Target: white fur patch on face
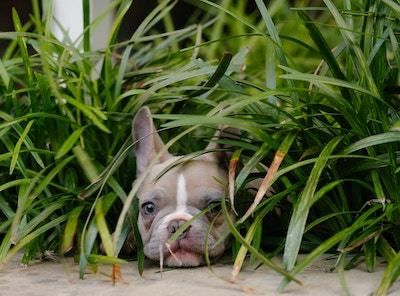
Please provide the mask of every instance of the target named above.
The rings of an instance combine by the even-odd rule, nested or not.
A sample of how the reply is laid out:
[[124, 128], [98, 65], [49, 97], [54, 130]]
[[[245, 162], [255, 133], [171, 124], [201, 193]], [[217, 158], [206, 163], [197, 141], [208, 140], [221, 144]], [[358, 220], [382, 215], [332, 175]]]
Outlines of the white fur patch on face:
[[177, 205], [176, 212], [181, 213], [182, 213], [186, 212], [187, 208], [187, 204], [188, 194], [186, 188], [186, 182], [183, 174], [180, 174], [178, 178], [177, 189], [177, 195], [176, 197], [177, 201]]
[[167, 227], [173, 220], [189, 220], [194, 217], [188, 213], [187, 201], [188, 199], [188, 193], [186, 189], [186, 181], [184, 175], [180, 174], [178, 177], [176, 195], [176, 206], [175, 211], [169, 214], [162, 218], [159, 228], [160, 231], [166, 231]]

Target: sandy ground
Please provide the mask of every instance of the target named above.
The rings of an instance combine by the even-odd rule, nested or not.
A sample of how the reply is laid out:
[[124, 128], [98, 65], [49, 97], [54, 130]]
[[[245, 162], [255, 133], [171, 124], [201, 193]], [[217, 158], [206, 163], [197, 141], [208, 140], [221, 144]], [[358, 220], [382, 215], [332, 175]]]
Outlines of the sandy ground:
[[[223, 280], [223, 278], [230, 278], [232, 263], [224, 259], [219, 263], [215, 264], [212, 271], [207, 267], [167, 270], [161, 274], [158, 267], [147, 261], [143, 278], [138, 275], [136, 261], [121, 267], [124, 282], [119, 281], [113, 287], [109, 275], [111, 271], [109, 266], [102, 265], [99, 273], [95, 274], [88, 269], [83, 280], [79, 279], [78, 266], [71, 258], [61, 260], [40, 262], [34, 262], [28, 267], [22, 267], [20, 263], [20, 256], [16, 256], [5, 266], [0, 271], [0, 295], [26, 295], [33, 296], [40, 295], [65, 296], [69, 295], [73, 296], [86, 295], [94, 296], [111, 295], [135, 295], [146, 296], [169, 295], [179, 296], [216, 295], [223, 296], [250, 295], [345, 295], [339, 282], [338, 274], [326, 271], [334, 264], [334, 260], [327, 260], [328, 255], [323, 257], [299, 275], [297, 279], [301, 281], [302, 285], [290, 283], [283, 294], [277, 294], [275, 291], [282, 279], [282, 276], [264, 266], [256, 270], [252, 267], [245, 267], [234, 283]], [[366, 272], [363, 264], [345, 273], [347, 283], [350, 288], [351, 295], [367, 296], [371, 294], [379, 284], [385, 265], [379, 262], [376, 272], [370, 273]], [[400, 282], [396, 282], [391, 289], [389, 295], [400, 295]], [[275, 259], [279, 264], [280, 258]]]

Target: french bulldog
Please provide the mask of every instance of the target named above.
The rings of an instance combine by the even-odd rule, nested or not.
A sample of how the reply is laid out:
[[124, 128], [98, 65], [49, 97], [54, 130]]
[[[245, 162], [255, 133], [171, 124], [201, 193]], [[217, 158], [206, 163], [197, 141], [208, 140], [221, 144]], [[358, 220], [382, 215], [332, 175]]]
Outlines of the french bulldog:
[[[208, 245], [208, 255], [211, 261], [218, 259], [229, 246], [229, 238], [220, 243], [216, 243], [226, 231], [228, 227], [219, 207], [215, 207], [192, 221], [190, 225], [169, 245], [168, 240], [189, 220], [207, 208], [220, 203], [228, 182], [228, 167], [220, 165], [230, 157], [226, 152], [210, 152], [196, 157], [175, 166], [170, 166], [180, 158], [172, 155], [166, 150], [151, 169], [140, 186], [138, 193], [139, 204], [138, 227], [142, 239], [145, 255], [155, 261], [160, 261], [161, 265], [173, 267], [194, 267], [206, 264], [205, 256], [206, 244]], [[137, 178], [142, 176], [154, 158], [165, 145], [156, 130], [148, 107], [143, 107], [136, 115], [132, 124], [132, 133], [135, 143], [135, 148], [137, 163]], [[211, 142], [206, 149], [212, 150], [219, 147], [217, 143]], [[172, 167], [163, 174], [159, 174], [168, 167]], [[220, 136], [221, 132], [217, 132], [216, 136]], [[233, 220], [235, 214], [230, 213]]]

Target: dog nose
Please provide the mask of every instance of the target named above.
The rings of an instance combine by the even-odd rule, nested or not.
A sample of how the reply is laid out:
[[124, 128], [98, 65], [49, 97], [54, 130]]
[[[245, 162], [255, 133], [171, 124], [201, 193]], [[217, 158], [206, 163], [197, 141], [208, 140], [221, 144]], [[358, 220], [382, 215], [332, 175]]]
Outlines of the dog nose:
[[[169, 224], [167, 228], [169, 233], [172, 235], [178, 231], [178, 229], [182, 227], [187, 221], [185, 220], [174, 220]], [[180, 238], [184, 237], [189, 230], [191, 226], [188, 226], [182, 233], [179, 237]]]

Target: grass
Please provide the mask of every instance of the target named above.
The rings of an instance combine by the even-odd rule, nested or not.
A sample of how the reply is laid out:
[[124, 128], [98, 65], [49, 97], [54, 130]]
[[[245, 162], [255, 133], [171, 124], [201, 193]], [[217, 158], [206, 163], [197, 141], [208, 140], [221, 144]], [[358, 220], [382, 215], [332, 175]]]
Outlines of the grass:
[[[263, 1], [255, 1], [257, 8], [253, 13], [243, 13], [243, 1], [224, 0], [219, 5], [207, 0], [196, 2], [204, 12], [194, 25], [175, 31], [168, 13], [176, 3], [163, 0], [127, 41], [117, 42], [119, 26], [132, 1], [116, 1], [117, 16], [104, 50], [92, 51], [89, 44], [91, 28], [98, 22], [87, 20], [82, 44], [56, 40], [50, 32], [51, 2], [39, 12], [39, 1], [32, 0], [34, 10], [30, 24], [20, 24], [17, 11], [13, 13], [15, 32], [0, 32], [0, 38], [12, 41], [0, 62], [0, 185], [0, 231], [3, 237], [0, 247], [0, 257], [4, 265], [19, 249], [24, 251], [23, 263], [29, 263], [39, 251], [54, 250], [64, 255], [79, 254], [82, 275], [86, 265], [124, 263], [114, 256], [129, 227], [134, 226], [136, 188], [130, 188], [136, 168], [130, 136], [130, 124], [136, 111], [143, 105], [151, 106], [164, 141], [168, 139], [173, 153], [184, 154], [203, 149], [217, 124], [229, 124], [243, 131], [242, 139], [233, 143], [246, 165], [236, 177], [235, 192], [240, 214], [236, 223], [232, 222], [234, 266], [239, 272], [246, 253], [285, 275], [278, 290], [283, 291], [288, 282], [325, 252], [338, 253], [337, 267], [346, 292], [344, 270], [363, 258], [368, 271], [375, 270], [377, 255], [383, 256], [389, 264], [375, 295], [384, 295], [399, 275], [400, 163], [399, 73], [400, 55], [398, 38], [399, 34], [400, 6], [393, 0], [359, 2], [345, 0], [340, 5], [328, 0], [319, 8], [311, 1], [298, 1], [294, 7], [271, 0], [267, 8]], [[260, 163], [269, 166], [270, 172], [256, 175], [274, 188], [275, 194], [266, 200], [261, 193], [255, 201], [243, 191], [244, 185], [255, 176], [250, 171]], [[283, 267], [272, 266], [270, 256], [283, 252]], [[165, 21], [169, 32], [156, 32], [154, 26], [157, 21]], [[98, 255], [99, 241], [105, 243], [106, 256]], [[299, 252], [308, 253], [303, 261], [296, 261]], [[253, 215], [246, 213], [252, 203]], [[115, 230], [117, 234], [113, 240], [109, 234]]]

